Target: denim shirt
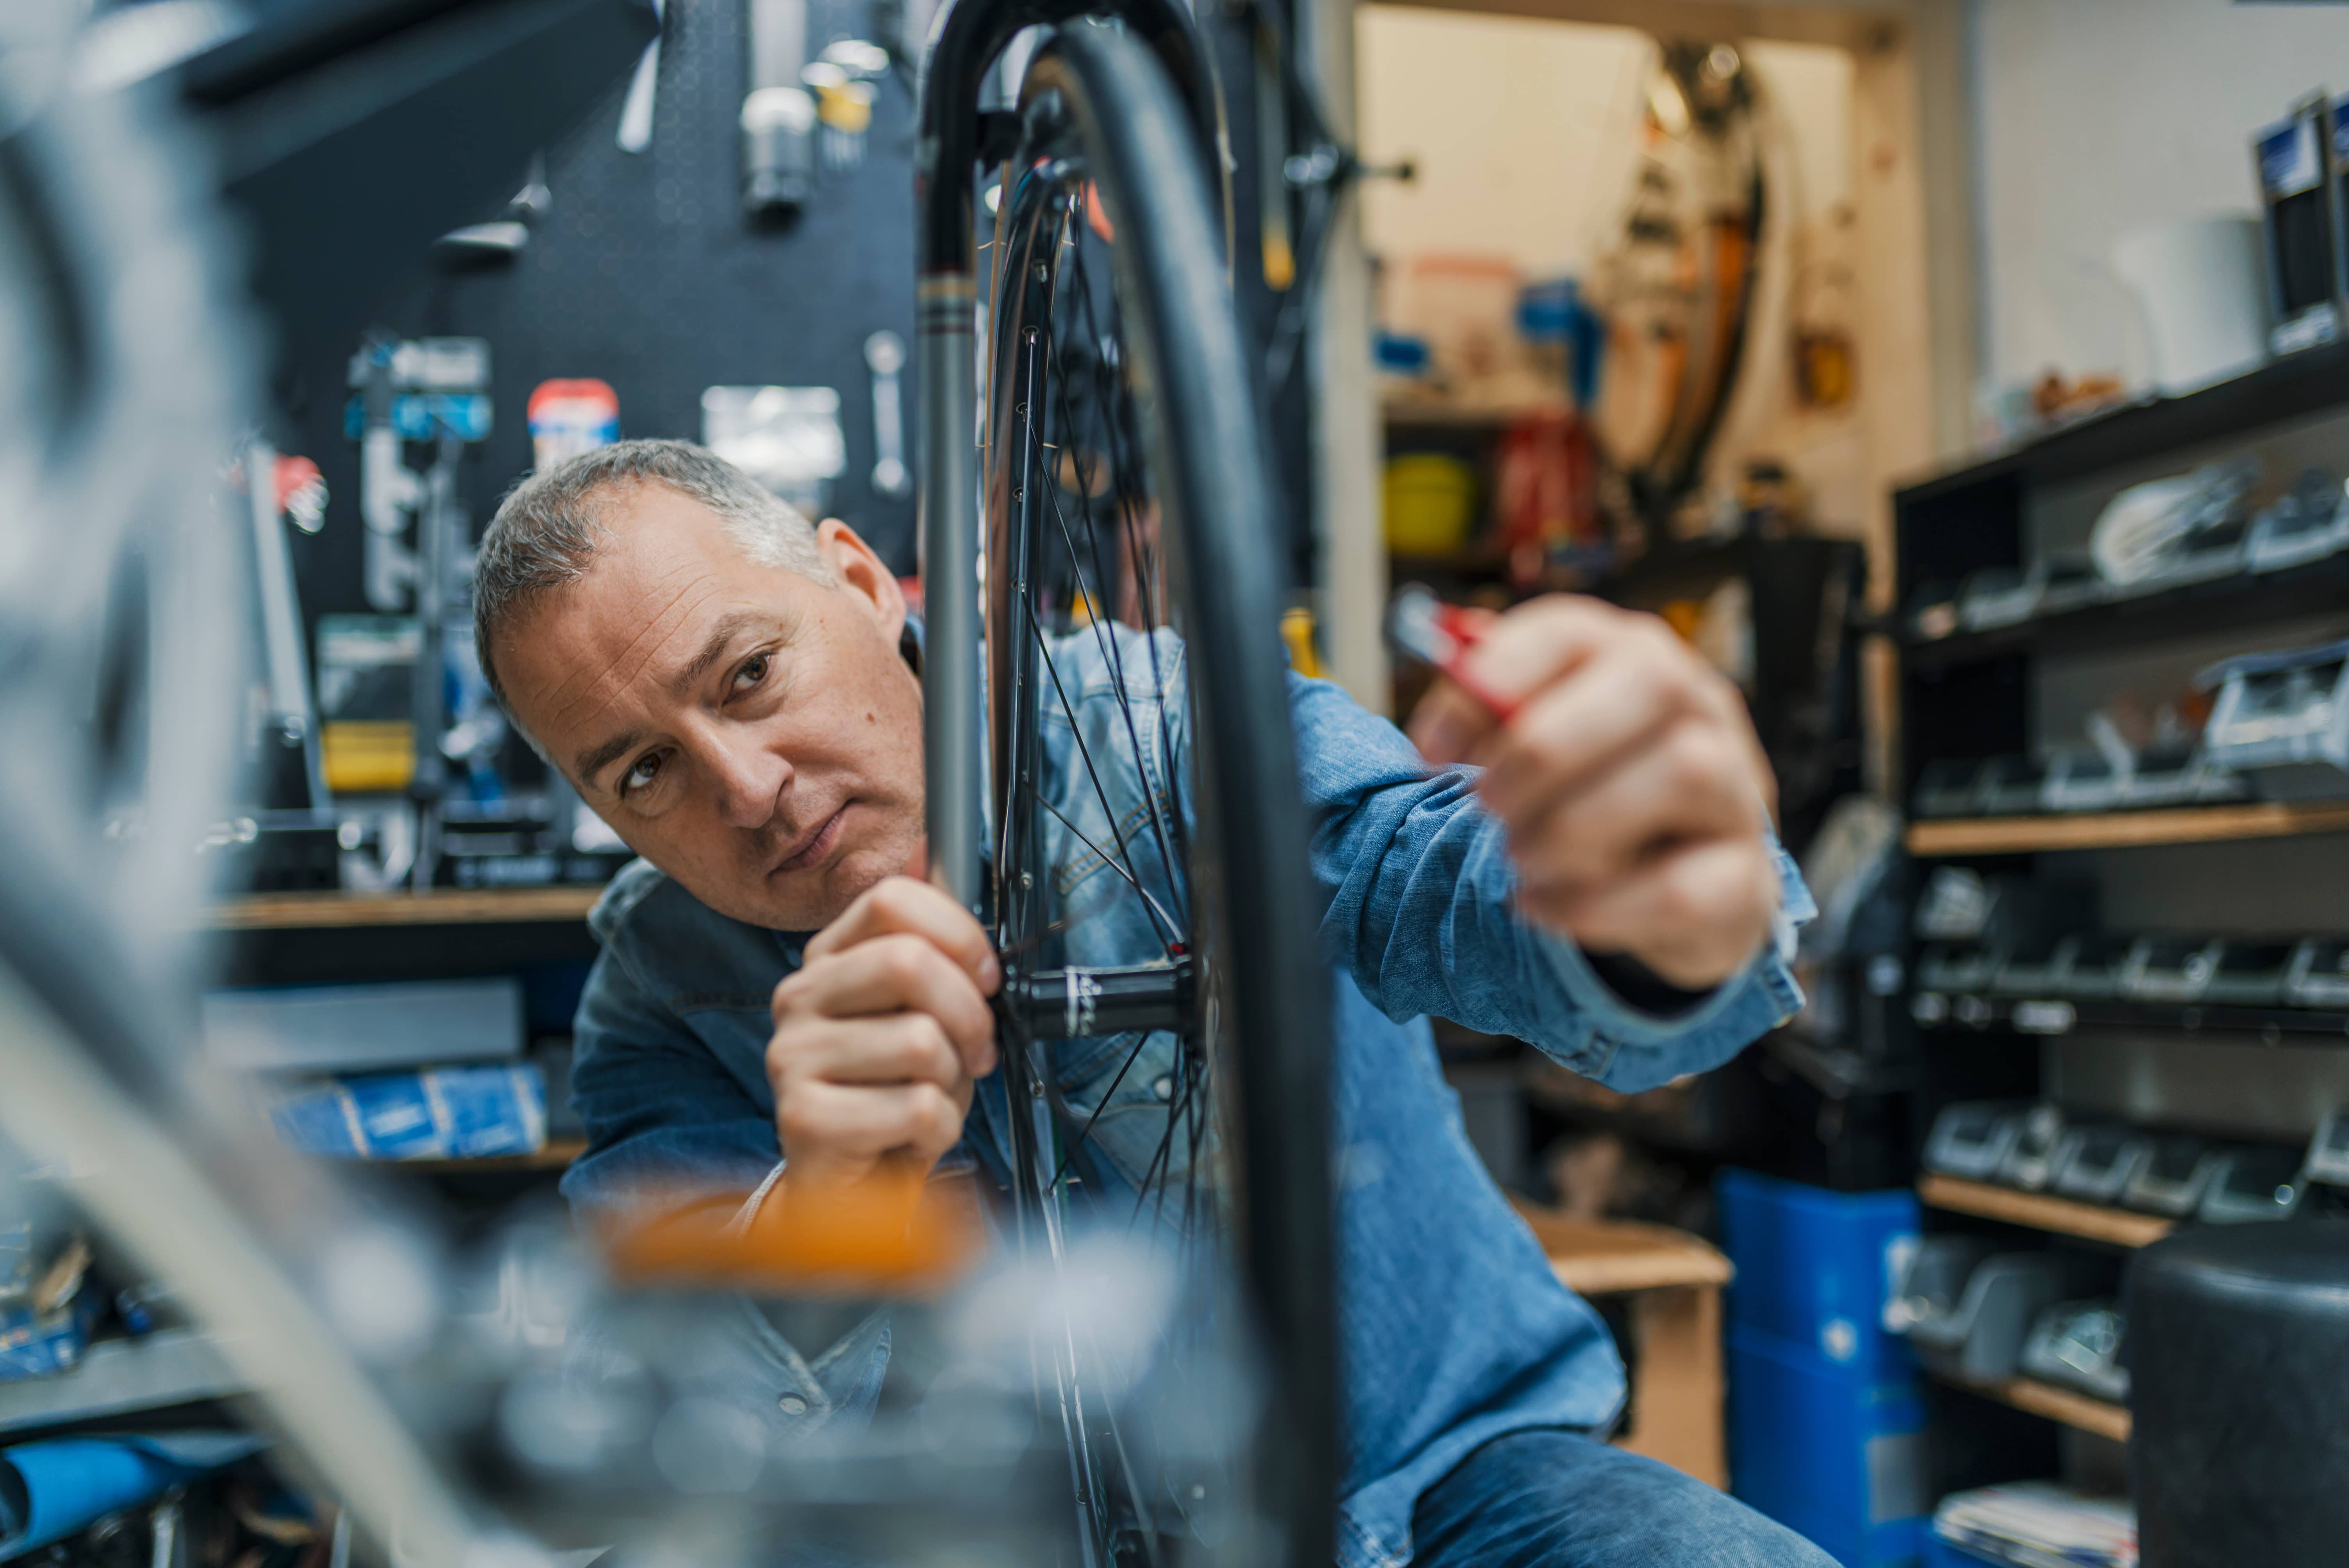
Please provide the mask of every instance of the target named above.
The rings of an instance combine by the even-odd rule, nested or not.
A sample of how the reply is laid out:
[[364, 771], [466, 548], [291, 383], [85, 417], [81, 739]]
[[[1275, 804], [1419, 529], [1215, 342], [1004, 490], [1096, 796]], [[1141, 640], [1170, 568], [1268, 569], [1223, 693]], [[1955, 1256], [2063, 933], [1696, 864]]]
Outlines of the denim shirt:
[[[1568, 1068], [1628, 1093], [1717, 1066], [1799, 1008], [1801, 996], [1779, 951], [1764, 950], [1741, 975], [1669, 1018], [1643, 1014], [1613, 993], [1573, 944], [1518, 920], [1503, 830], [1477, 803], [1471, 769], [1431, 770], [1400, 733], [1330, 684], [1288, 676], [1321, 915], [1319, 940], [1333, 992], [1340, 1330], [1348, 1440], [1339, 1556], [1347, 1568], [1407, 1563], [1417, 1497], [1485, 1440], [1526, 1428], [1605, 1429], [1624, 1402], [1625, 1376], [1607, 1329], [1590, 1308], [1565, 1289], [1471, 1149], [1433, 1048], [1429, 1016], [1528, 1041]], [[603, 949], [578, 1008], [573, 1089], [592, 1141], [562, 1184], [575, 1210], [609, 1212], [685, 1190], [750, 1191], [778, 1170], [779, 1150], [764, 1061], [772, 986], [800, 964], [804, 939], [719, 916], [641, 861], [620, 873], [589, 918]], [[1048, 965], [1140, 964], [1164, 957], [1164, 944], [1129, 883], [1091, 847], [1132, 842], [1131, 869], [1167, 907], [1175, 907], [1154, 849], [1144, 776], [1162, 812], [1188, 810], [1164, 754], [1188, 747], [1183, 647], [1174, 636], [1083, 632], [1053, 644], [1053, 661], [1074, 716], [1055, 713], [1044, 727], [1050, 904], [1067, 927]], [[831, 1346], [794, 1346], [746, 1305], [731, 1346], [709, 1347], [707, 1395], [751, 1413], [776, 1437], [870, 1416], [889, 1348], [885, 1314], [877, 1313]], [[1172, 1036], [1057, 1041], [1051, 1066], [1071, 1111], [1093, 1120], [1094, 1187], [1141, 1184], [1165, 1133]], [[981, 1085], [961, 1152], [1002, 1175], [1000, 1075]], [[1785, 923], [1811, 913], [1809, 896], [1775, 843]]]

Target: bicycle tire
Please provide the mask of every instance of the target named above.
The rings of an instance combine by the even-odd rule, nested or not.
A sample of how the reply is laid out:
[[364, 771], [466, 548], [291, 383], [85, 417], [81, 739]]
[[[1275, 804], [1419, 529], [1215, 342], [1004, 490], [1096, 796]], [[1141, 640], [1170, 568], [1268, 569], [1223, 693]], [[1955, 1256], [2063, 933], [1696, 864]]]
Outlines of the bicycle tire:
[[[1332, 1560], [1340, 1395], [1335, 1355], [1328, 1009], [1278, 620], [1275, 506], [1256, 391], [1228, 287], [1219, 211], [1193, 115], [1154, 53], [1122, 29], [1082, 20], [1061, 27], [1030, 61], [1022, 88], [1022, 149], [1005, 168], [996, 240], [983, 499], [988, 709], [998, 930], [1014, 996], [1029, 964], [1009, 885], [1026, 861], [1019, 832], [1041, 727], [1019, 705], [1067, 700], [1026, 647], [1044, 645], [1031, 565], [1045, 559], [1057, 523], [1073, 562], [1081, 554], [1067, 521], [1044, 504], [1060, 476], [1037, 470], [1051, 414], [1035, 376], [1061, 346], [1054, 304], [1095, 233], [1112, 232], [1113, 303], [1123, 322], [1107, 352], [1131, 355], [1100, 417], [1131, 421], [1146, 469], [1170, 605], [1179, 604], [1189, 700], [1193, 833], [1151, 811], [1156, 854], [1180, 862], [1193, 918], [1170, 945], [1196, 969], [1210, 1069], [1199, 1072], [1205, 1116], [1223, 1132], [1224, 1216], [1265, 1346], [1269, 1398], [1256, 1451], [1257, 1507], [1273, 1528], [1272, 1560], [1321, 1568]], [[1054, 1180], [1071, 1159], [1025, 1141], [1013, 1116], [1014, 1161]], [[1127, 712], [1132, 757], [1085, 757], [1084, 768], [1141, 768], [1153, 750]], [[1104, 581], [1083, 589], [1089, 624], [1116, 613]], [[969, 687], [932, 659], [931, 701]], [[1087, 202], [1099, 202], [1102, 227], [1062, 243]], [[1155, 598], [1136, 542], [1127, 557], [1143, 603]], [[1081, 531], [1093, 529], [1092, 486], [1081, 480]], [[1175, 1090], [1161, 1154], [1187, 1114]], [[1007, 1073], [1027, 1072], [1025, 1046], [1009, 1041]], [[1109, 510], [1132, 523], [1121, 476]], [[1132, 896], [1149, 899], [1138, 865]]]

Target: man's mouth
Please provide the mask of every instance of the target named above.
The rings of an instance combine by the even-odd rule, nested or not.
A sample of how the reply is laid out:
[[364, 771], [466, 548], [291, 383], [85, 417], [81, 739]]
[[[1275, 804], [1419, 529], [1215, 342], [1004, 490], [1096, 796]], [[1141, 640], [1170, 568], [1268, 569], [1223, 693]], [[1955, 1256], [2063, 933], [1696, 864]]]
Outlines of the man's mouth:
[[849, 803], [844, 803], [802, 842], [800, 846], [778, 863], [771, 874], [785, 874], [807, 868], [821, 861], [836, 844], [841, 835]]

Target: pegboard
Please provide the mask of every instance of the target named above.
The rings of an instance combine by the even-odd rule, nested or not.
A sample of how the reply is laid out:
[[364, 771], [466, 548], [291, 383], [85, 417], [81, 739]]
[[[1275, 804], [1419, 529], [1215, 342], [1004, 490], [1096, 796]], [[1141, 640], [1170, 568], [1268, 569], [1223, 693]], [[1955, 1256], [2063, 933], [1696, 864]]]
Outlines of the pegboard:
[[[865, 336], [885, 326], [913, 345], [913, 102], [902, 77], [882, 79], [863, 165], [840, 174], [820, 170], [812, 199], [790, 227], [758, 228], [742, 213], [737, 115], [748, 87], [747, 0], [667, 0], [651, 146], [641, 155], [620, 151], [615, 140], [625, 81], [545, 153], [551, 207], [519, 258], [498, 271], [445, 277], [419, 254], [409, 282], [370, 311], [374, 322], [404, 336], [442, 334], [486, 337], [492, 347], [495, 430], [468, 456], [460, 489], [478, 532], [502, 493], [532, 467], [524, 404], [532, 388], [546, 377], [600, 377], [618, 392], [624, 436], [699, 438], [701, 389], [720, 383], [836, 387], [849, 459], [830, 505], [903, 573], [914, 567], [914, 501], [874, 496], [867, 482], [875, 457]], [[330, 485], [326, 524], [318, 536], [294, 540], [297, 575], [307, 615], [363, 610], [357, 449], [342, 432], [345, 368], [357, 342], [282, 344], [279, 444], [316, 459]], [[869, 0], [809, 0], [809, 56], [838, 38], [875, 36]], [[918, 428], [910, 362], [901, 391], [908, 436]]]

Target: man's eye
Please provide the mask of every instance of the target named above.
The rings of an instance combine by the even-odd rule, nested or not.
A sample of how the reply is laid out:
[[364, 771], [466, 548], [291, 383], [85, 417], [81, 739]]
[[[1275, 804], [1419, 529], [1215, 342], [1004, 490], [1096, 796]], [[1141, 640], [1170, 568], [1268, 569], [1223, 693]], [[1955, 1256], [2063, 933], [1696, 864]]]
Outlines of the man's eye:
[[662, 760], [660, 753], [651, 753], [640, 758], [624, 776], [620, 782], [623, 794], [647, 787], [657, 775]]
[[761, 654], [750, 658], [738, 670], [734, 682], [735, 690], [741, 691], [751, 689], [762, 683], [769, 670], [771, 655]]

